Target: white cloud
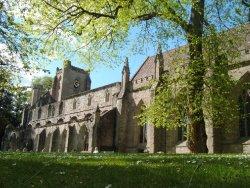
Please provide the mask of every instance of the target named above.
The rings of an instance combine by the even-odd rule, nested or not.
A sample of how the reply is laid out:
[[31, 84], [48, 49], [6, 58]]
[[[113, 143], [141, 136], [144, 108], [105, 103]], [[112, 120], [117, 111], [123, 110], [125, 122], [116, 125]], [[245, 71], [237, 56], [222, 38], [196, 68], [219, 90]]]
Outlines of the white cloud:
[[49, 76], [48, 74], [42, 71], [36, 71], [28, 72], [22, 71], [21, 76], [22, 74], [21, 79], [21, 85], [24, 86], [31, 86], [32, 80], [33, 78], [38, 77]]

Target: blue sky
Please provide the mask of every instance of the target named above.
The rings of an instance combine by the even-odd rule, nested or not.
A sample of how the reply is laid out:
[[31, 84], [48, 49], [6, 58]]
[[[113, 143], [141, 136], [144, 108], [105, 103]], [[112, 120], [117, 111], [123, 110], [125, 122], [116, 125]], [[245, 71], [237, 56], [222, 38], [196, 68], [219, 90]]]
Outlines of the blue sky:
[[[92, 81], [91, 86], [92, 89], [115, 82], [117, 82], [121, 81], [121, 74], [123, 65], [123, 61], [117, 63], [117, 65], [112, 68], [108, 66], [101, 63], [100, 63], [94, 67], [90, 74], [91, 78]], [[156, 54], [156, 48], [157, 47], [153, 46], [143, 55], [139, 54], [128, 57], [129, 61], [130, 69], [130, 73], [131, 77], [132, 77], [142, 64], [148, 56], [151, 56]], [[58, 62], [52, 62], [52, 63], [48, 65], [47, 69], [51, 72], [50, 76], [54, 76], [56, 71], [56, 67], [62, 68], [61, 67], [63, 66], [63, 62], [56, 61]], [[85, 66], [84, 63], [77, 63], [73, 61], [72, 60], [72, 65], [78, 67], [82, 68], [86, 68], [86, 64]]]
[[[92, 81], [91, 85], [91, 89], [92, 89], [116, 82], [120, 82], [122, 74], [121, 74], [123, 66], [124, 61], [120, 61], [122, 62], [117, 62], [112, 68], [101, 62], [99, 64], [95, 65], [94, 69], [90, 72], [91, 81]], [[31, 74], [29, 74], [23, 75], [22, 84], [22, 85], [27, 86], [31, 85], [31, 83], [32, 79], [36, 77], [47, 76], [47, 75], [53, 77], [55, 76], [57, 67], [62, 68], [63, 66], [63, 61], [54, 61], [50, 63], [49, 64], [43, 65], [45, 69], [49, 70], [50, 74], [47, 74], [43, 72], [35, 72]], [[139, 68], [141, 66], [148, 56], [151, 56], [156, 54], [156, 46], [151, 46], [146, 50], [142, 56], [142, 54], [138, 54], [134, 55], [128, 57], [129, 61], [130, 71], [130, 77], [132, 77]], [[87, 69], [87, 65], [83, 63], [78, 63], [72, 59], [75, 59], [73, 58], [72, 57], [71, 63], [72, 65], [80, 68]]]
[[[125, 59], [119, 62], [115, 62], [117, 63], [112, 68], [104, 63], [101, 62], [95, 65], [93, 70], [90, 73], [91, 81], [91, 89], [92, 89], [116, 82], [120, 82], [121, 80], [123, 64]], [[151, 46], [146, 45], [148, 46], [144, 48], [143, 53], [128, 56], [129, 63], [130, 69], [130, 75], [131, 79], [132, 77], [143, 63], [146, 59], [148, 56], [152, 56], [156, 54], [157, 50], [157, 46], [153, 45]], [[47, 70], [49, 70], [50, 74], [46, 74], [43, 72], [38, 72], [24, 76], [23, 80], [22, 81], [22, 85], [28, 86], [31, 85], [31, 82], [34, 77], [39, 77], [47, 75], [53, 77], [55, 76], [57, 67], [62, 68], [63, 66], [63, 61], [58, 60], [44, 65], [42, 66]], [[75, 59], [72, 55], [72, 58], [68, 58], [71, 60], [71, 64], [74, 66], [88, 70], [88, 66], [83, 62], [83, 63], [76, 63], [80, 61], [73, 60]], [[168, 49], [173, 49], [176, 45], [176, 40], [174, 43], [174, 40], [169, 40], [168, 47]], [[123, 54], [128, 54], [126, 49], [122, 49], [120, 51], [125, 53]], [[165, 50], [163, 46], [163, 51], [167, 51]], [[182, 44], [186, 43], [182, 41], [183, 42]]]

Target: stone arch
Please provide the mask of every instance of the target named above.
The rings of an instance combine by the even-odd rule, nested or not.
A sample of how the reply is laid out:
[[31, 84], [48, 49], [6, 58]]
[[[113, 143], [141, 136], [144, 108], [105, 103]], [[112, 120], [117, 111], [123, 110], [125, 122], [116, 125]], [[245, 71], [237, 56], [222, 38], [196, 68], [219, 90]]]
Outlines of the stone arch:
[[94, 120], [93, 114], [89, 113], [84, 116], [84, 121], [91, 122], [95, 121]]
[[77, 116], [72, 116], [74, 117], [70, 117], [70, 122], [77, 122], [78, 120]]
[[60, 124], [64, 122], [63, 118], [59, 118], [61, 119], [58, 119], [57, 123]]
[[53, 123], [51, 121], [47, 121], [45, 124], [47, 126], [49, 126]]
[[114, 109], [107, 111], [106, 112], [101, 114], [99, 124], [96, 128], [97, 128], [97, 146], [99, 150], [104, 151], [113, 151], [115, 150], [115, 146], [116, 128], [116, 110]]
[[[238, 121], [234, 123], [237, 125], [234, 127], [232, 127], [232, 131], [229, 133], [225, 131], [223, 131], [223, 137], [228, 140], [235, 139], [235, 142], [239, 137], [243, 138], [248, 136], [247, 135], [250, 135], [250, 133], [248, 134], [248, 130], [250, 130], [249, 126], [250, 122], [249, 114], [247, 113], [250, 113], [249, 106], [250, 106], [249, 102], [250, 94], [250, 89], [249, 85], [250, 81], [250, 71], [247, 71], [242, 75], [235, 86], [232, 91], [232, 96], [236, 98], [234, 99], [237, 100], [239, 109], [238, 117]], [[238, 134], [233, 134], [233, 133], [237, 133]]]
[[101, 116], [108, 112], [108, 110], [105, 110], [101, 112]]
[[60, 134], [59, 128], [57, 128], [53, 133], [52, 137], [52, 141], [51, 152], [58, 152], [59, 148]]
[[29, 138], [31, 139], [28, 139], [26, 145], [27, 151], [32, 151], [34, 147], [34, 144], [33, 139]]
[[67, 140], [67, 131], [68, 130], [64, 129], [61, 135], [60, 150], [61, 152], [65, 152], [66, 140], [67, 142], [66, 138]]
[[238, 100], [239, 102], [240, 116], [239, 129], [240, 137], [250, 137], [250, 89], [244, 89]]
[[82, 125], [80, 128], [78, 136], [77, 152], [78, 151], [88, 151], [88, 138], [89, 132], [86, 126], [87, 125]]
[[68, 148], [68, 152], [75, 151], [76, 149], [76, 140], [77, 134], [76, 127], [74, 126], [69, 126], [69, 132], [68, 141], [68, 145], [67, 150]]
[[38, 150], [38, 151], [42, 151], [45, 147], [46, 135], [46, 130], [44, 129], [39, 135]]
[[50, 152], [51, 145], [52, 139], [52, 133], [51, 132], [47, 134], [45, 145], [45, 150], [46, 152]]
[[138, 119], [137, 115], [138, 116], [146, 106], [142, 100], [140, 100], [136, 108], [135, 115], [134, 113], [134, 118], [139, 129], [138, 134], [138, 136], [139, 144], [146, 145], [147, 141], [147, 125], [139, 125]]

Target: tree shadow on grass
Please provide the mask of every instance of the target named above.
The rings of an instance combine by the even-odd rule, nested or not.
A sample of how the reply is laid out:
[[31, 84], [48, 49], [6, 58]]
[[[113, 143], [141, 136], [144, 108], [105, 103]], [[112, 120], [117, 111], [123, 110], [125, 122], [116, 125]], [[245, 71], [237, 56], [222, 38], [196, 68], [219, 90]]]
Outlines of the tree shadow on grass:
[[[197, 158], [191, 157], [184, 158], [180, 157], [168, 157], [163, 155], [155, 158], [148, 156], [141, 156], [117, 155], [110, 155], [106, 156], [98, 155], [64, 155], [54, 156], [50, 154], [34, 154], [23, 154], [4, 157], [0, 154], [0, 187], [102, 187], [102, 188], [110, 184], [114, 187], [188, 187], [190, 184], [190, 187], [247, 187], [250, 183], [250, 172], [248, 168], [238, 166], [231, 161], [230, 165], [224, 161], [220, 162], [216, 162], [208, 161], [200, 164]], [[194, 161], [187, 162], [192, 159]], [[197, 169], [197, 165], [201, 166]], [[190, 182], [191, 176], [193, 180]]]

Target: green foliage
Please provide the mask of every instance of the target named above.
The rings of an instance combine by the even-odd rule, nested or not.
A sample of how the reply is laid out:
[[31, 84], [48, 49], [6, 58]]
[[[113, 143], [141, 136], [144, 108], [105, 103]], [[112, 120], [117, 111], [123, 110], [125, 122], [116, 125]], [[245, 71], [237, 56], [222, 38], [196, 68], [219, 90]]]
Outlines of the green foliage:
[[51, 89], [52, 87], [53, 82], [53, 78], [48, 76], [43, 76], [45, 77], [36, 77], [32, 79], [32, 87], [37, 87], [42, 86], [42, 93], [44, 93]]
[[[206, 35], [203, 40], [204, 52], [204, 60], [207, 71], [204, 79], [205, 83], [205, 89], [203, 95], [203, 102], [200, 107], [204, 110], [205, 115], [205, 119], [209, 121], [208, 125], [212, 125], [215, 127], [224, 127], [227, 131], [231, 128], [227, 125], [234, 125], [231, 123], [238, 118], [238, 105], [232, 92], [236, 83], [229, 74], [231, 64], [236, 64], [239, 56], [238, 46], [242, 45], [245, 29], [240, 27], [232, 31], [223, 32], [221, 33], [215, 32], [214, 28], [211, 28], [210, 32], [207, 31]], [[171, 71], [164, 75], [156, 89], [154, 101], [143, 112], [139, 117], [140, 122], [143, 126], [146, 123], [151, 123], [159, 127], [165, 127], [168, 129], [174, 129], [182, 126], [186, 127], [190, 122], [188, 115], [188, 80], [187, 76], [188, 68], [187, 60], [184, 55], [187, 54], [187, 50], [183, 48], [170, 55], [173, 59], [169, 65]]]
[[40, 51], [41, 40], [35, 36], [31, 33], [26, 32], [24, 29], [25, 22], [19, 17], [13, 9], [21, 7], [15, 7], [12, 1], [7, 2], [3, 0], [1, 3], [0, 16], [1, 17], [0, 22], [0, 42], [1, 46], [0, 59], [0, 68], [7, 70], [7, 69], [17, 74], [22, 70], [27, 71], [33, 69], [31, 68], [39, 69], [38, 56], [41, 60], [47, 58], [41, 56]]
[[[77, 57], [76, 60], [92, 65], [99, 62], [113, 64], [121, 61], [122, 57], [132, 54], [144, 53], [148, 45], [156, 47], [159, 40], [165, 48], [169, 47], [169, 39], [178, 39], [177, 42], [186, 40], [186, 35], [184, 27], [187, 27], [190, 17], [190, 8], [193, 2], [189, 0], [173, 1], [166, 2], [157, 0], [155, 1], [146, 1], [142, 0], [130, 1], [117, 0], [119, 1], [107, 0], [94, 1], [90, 0], [80, 1], [75, 0], [57, 1], [43, 1], [42, 3], [38, 0], [29, 0], [29, 5], [24, 16], [26, 23], [26, 30], [39, 36], [45, 32], [49, 37], [45, 38], [47, 44], [43, 51], [53, 58], [67, 59], [71, 56]], [[209, 23], [216, 23], [225, 24], [224, 20], [230, 18], [231, 22], [230, 27], [239, 23], [238, 21], [244, 15], [243, 6], [237, 1], [214, 0], [207, 2], [207, 6], [210, 11], [206, 13]], [[238, 10], [239, 14], [235, 15], [234, 9], [228, 8], [233, 6]], [[218, 18], [217, 11], [220, 10], [220, 18]], [[121, 53], [121, 49], [128, 49]], [[231, 6], [224, 6], [229, 3]], [[227, 11], [227, 18], [224, 17]]]
[[7, 90], [0, 90], [0, 149], [1, 147], [2, 139], [4, 135], [6, 125], [10, 125], [16, 127], [20, 126], [22, 115], [22, 111], [25, 107], [27, 104], [28, 100], [30, 97], [30, 92], [26, 91], [26, 89], [20, 88], [15, 88], [15, 92], [11, 92]]
[[64, 63], [64, 68], [67, 68], [71, 66], [71, 62], [69, 60], [65, 60]]
[[8, 124], [10, 124], [16, 127], [20, 125], [21, 121], [22, 111], [28, 103], [28, 101], [30, 97], [30, 92], [25, 89], [21, 88], [16, 88], [16, 91], [12, 93], [8, 92], [10, 91], [4, 90], [0, 91], [0, 124], [1, 128], [2, 126], [4, 127]]
[[203, 107], [207, 117], [207, 119], [212, 120], [212, 125], [215, 127], [223, 127], [229, 129], [229, 125], [233, 125], [233, 123], [238, 117], [238, 108], [237, 99], [234, 95], [233, 90], [235, 87], [237, 82], [231, 77], [229, 72], [231, 64], [236, 64], [240, 56], [238, 48], [243, 43], [245, 32], [244, 28], [239, 27], [232, 31], [217, 33], [213, 30], [212, 30], [210, 35], [205, 38], [205, 45], [206, 51], [204, 54], [206, 61], [206, 66], [208, 67], [208, 71], [205, 83], [204, 100]]
[[[124, 55], [118, 49], [126, 49], [135, 53], [142, 50], [145, 45], [156, 45], [159, 41], [166, 47], [170, 39], [178, 39], [182, 41], [187, 41], [188, 47], [189, 63], [184, 67], [174, 59], [174, 69], [175, 76], [170, 75], [164, 79], [156, 93], [155, 103], [145, 112], [150, 122], [155, 123], [156, 126], [164, 126], [172, 128], [186, 122], [190, 124], [193, 140], [189, 144], [191, 151], [207, 152], [205, 133], [205, 127], [203, 106], [205, 77], [209, 68], [221, 75], [220, 70], [211, 64], [206, 64], [205, 37], [211, 35], [210, 27], [214, 26], [216, 31], [221, 31], [226, 28], [230, 28], [246, 22], [245, 7], [237, 0], [213, 0], [209, 1], [201, 0], [189, 0], [163, 1], [159, 0], [149, 1], [142, 0], [130, 1], [119, 0], [115, 1], [111, 0], [102, 0], [98, 1], [88, 0], [80, 1], [76, 0], [54, 1], [47, 1], [29, 0], [28, 13], [24, 16], [27, 21], [26, 31], [32, 31], [37, 34], [45, 31], [49, 33], [48, 43], [52, 47], [45, 50], [48, 53], [56, 54], [58, 57], [62, 56], [69, 55], [68, 50], [70, 49], [78, 54], [79, 58], [84, 62], [94, 63], [115, 61]], [[210, 82], [214, 87], [222, 83], [229, 78], [221, 76], [213, 76]], [[219, 94], [211, 96], [221, 98], [225, 97], [226, 89], [222, 87]], [[216, 99], [210, 104], [218, 110], [216, 103], [222, 100]], [[220, 55], [212, 54], [216, 58], [221, 57]], [[201, 131], [196, 131], [198, 124]], [[227, 58], [228, 52], [222, 55]], [[224, 64], [219, 62], [217, 66], [221, 66]], [[146, 121], [145, 117], [140, 119]], [[138, 49], [133, 47], [138, 45]], [[129, 35], [133, 32], [133, 36]]]
[[96, 155], [90, 154], [72, 154], [40, 153], [0, 152], [0, 163], [1, 167], [0, 174], [0, 186], [3, 187], [98, 187], [102, 188], [107, 186], [118, 187], [154, 187], [208, 187], [248, 187], [250, 181], [248, 177], [250, 176], [250, 163], [248, 155], [173, 155], [151, 154], [105, 154], [101, 153]]
[[186, 126], [188, 121], [186, 116], [187, 110], [187, 83], [185, 70], [186, 70], [185, 66], [179, 66], [180, 62], [176, 61], [178, 62], [172, 63], [176, 65], [172, 67], [172, 73], [174, 72], [175, 74], [168, 73], [162, 77], [161, 81], [156, 89], [155, 97], [152, 103], [146, 108], [144, 110], [139, 116], [139, 120], [142, 125], [149, 123], [151, 123], [158, 127], [165, 127], [168, 129], [173, 129], [179, 126]]

